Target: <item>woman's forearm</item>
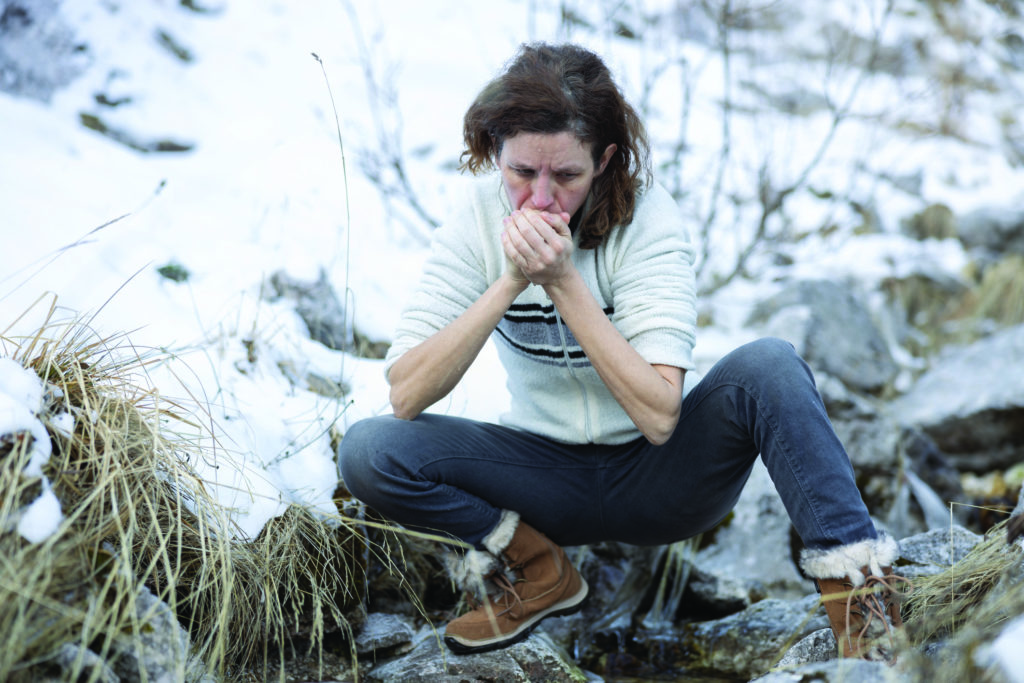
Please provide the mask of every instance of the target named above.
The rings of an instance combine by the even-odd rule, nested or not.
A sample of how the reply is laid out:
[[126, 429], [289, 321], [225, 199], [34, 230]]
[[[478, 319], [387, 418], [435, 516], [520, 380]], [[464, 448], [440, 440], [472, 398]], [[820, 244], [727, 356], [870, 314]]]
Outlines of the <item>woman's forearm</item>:
[[428, 407], [448, 394], [463, 376], [508, 308], [529, 283], [505, 274], [492, 284], [463, 314], [439, 331], [402, 355], [389, 370], [390, 400], [395, 417], [412, 420]]
[[679, 418], [684, 370], [670, 366], [655, 366], [645, 361], [612, 324], [588, 289], [577, 271], [573, 270], [567, 277], [545, 285], [545, 289], [561, 315], [604, 383], [644, 436], [654, 444], [664, 443], [671, 435]]

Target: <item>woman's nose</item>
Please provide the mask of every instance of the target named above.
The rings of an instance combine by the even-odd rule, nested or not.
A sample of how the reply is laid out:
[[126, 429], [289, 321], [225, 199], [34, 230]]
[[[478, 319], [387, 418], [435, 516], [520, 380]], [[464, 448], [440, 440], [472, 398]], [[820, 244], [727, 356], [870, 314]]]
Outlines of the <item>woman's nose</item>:
[[540, 174], [536, 179], [533, 185], [531, 201], [537, 209], [546, 209], [554, 202], [550, 177], [545, 174]]

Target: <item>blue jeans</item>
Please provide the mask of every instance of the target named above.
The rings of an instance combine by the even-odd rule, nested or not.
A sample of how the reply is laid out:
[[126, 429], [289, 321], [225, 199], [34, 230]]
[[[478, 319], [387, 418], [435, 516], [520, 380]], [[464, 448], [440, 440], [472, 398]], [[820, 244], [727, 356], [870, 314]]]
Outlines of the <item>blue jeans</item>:
[[668, 544], [707, 531], [724, 518], [736, 502], [759, 453], [806, 547], [824, 549], [877, 537], [856, 485], [852, 466], [831, 425], [809, 368], [786, 341], [764, 338], [737, 349], [717, 363], [683, 400], [680, 420], [669, 442], [656, 447], [642, 437], [621, 445], [566, 444], [503, 426], [426, 413], [409, 422], [385, 415], [353, 424], [338, 448], [342, 480], [354, 496], [402, 526], [453, 536], [481, 549], [481, 542], [498, 523], [501, 509], [515, 510], [523, 520], [561, 545], [577, 545], [612, 540], [641, 545]]

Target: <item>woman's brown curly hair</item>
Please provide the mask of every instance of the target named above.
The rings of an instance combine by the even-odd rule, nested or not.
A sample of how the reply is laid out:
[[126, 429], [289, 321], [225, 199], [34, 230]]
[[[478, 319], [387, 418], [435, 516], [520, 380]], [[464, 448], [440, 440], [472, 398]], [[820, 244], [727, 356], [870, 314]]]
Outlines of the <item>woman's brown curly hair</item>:
[[580, 247], [586, 249], [597, 248], [616, 225], [628, 225], [632, 220], [638, 192], [650, 178], [649, 146], [643, 124], [633, 107], [626, 101], [602, 60], [592, 52], [572, 44], [556, 45], [524, 44], [502, 74], [486, 85], [466, 112], [464, 119], [464, 138], [466, 147], [461, 156], [461, 168], [476, 174], [496, 167], [504, 141], [520, 133], [551, 133], [572, 132], [584, 144], [590, 144], [595, 167], [609, 143], [618, 147], [603, 172], [594, 179], [586, 212], [579, 223]]

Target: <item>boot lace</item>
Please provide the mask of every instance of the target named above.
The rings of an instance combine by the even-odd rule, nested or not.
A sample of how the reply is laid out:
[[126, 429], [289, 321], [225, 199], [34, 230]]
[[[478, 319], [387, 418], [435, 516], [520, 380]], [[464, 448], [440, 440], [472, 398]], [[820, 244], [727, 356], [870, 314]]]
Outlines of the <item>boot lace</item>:
[[523, 602], [515, 588], [516, 584], [521, 583], [523, 579], [510, 580], [505, 574], [498, 572], [485, 578], [498, 589], [482, 600], [472, 591], [464, 591], [463, 595], [470, 609], [474, 610], [484, 607], [485, 603], [490, 603], [495, 612], [495, 616], [501, 616], [510, 612], [513, 617], [523, 614]]
[[[898, 604], [904, 595], [913, 589], [913, 583], [904, 577], [892, 574], [884, 576], [869, 575], [862, 586], [850, 592], [847, 598], [846, 612], [846, 636], [851, 650], [859, 651], [863, 640], [876, 640], [886, 636], [891, 640], [893, 631], [888, 612], [891, 607]], [[890, 654], [887, 648], [878, 646], [876, 654], [883, 659], [890, 659]], [[862, 622], [858, 625], [853, 615], [859, 615]], [[895, 584], [902, 584], [904, 589], [902, 593]]]

